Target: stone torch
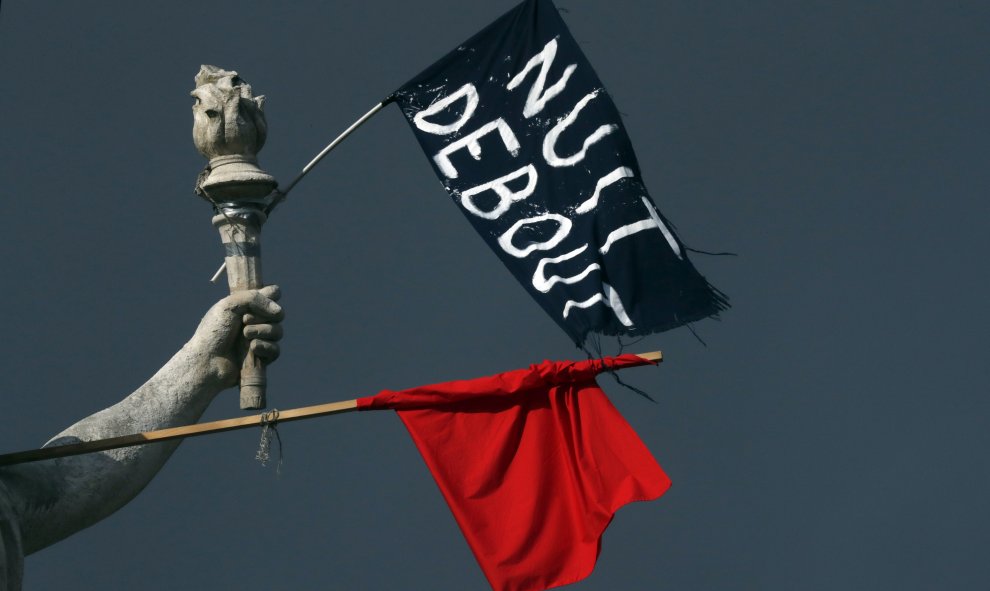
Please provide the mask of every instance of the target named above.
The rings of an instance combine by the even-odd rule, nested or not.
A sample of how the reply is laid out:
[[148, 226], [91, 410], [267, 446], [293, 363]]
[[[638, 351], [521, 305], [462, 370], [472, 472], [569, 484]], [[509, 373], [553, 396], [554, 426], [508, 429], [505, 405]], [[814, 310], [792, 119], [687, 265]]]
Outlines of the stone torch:
[[[266, 140], [267, 126], [263, 110], [264, 96], [254, 97], [250, 86], [235, 72], [204, 64], [195, 78], [193, 138], [196, 148], [209, 162], [197, 180], [196, 193], [212, 202], [215, 214], [211, 221], [218, 228], [225, 251], [226, 274], [231, 292], [263, 287], [261, 264], [261, 228], [266, 219], [266, 198], [277, 186], [276, 179], [258, 167], [256, 155]], [[240, 376], [240, 408], [245, 409], [260, 409], [265, 407], [266, 379], [265, 367], [255, 358], [242, 339], [241, 351], [243, 360]]]

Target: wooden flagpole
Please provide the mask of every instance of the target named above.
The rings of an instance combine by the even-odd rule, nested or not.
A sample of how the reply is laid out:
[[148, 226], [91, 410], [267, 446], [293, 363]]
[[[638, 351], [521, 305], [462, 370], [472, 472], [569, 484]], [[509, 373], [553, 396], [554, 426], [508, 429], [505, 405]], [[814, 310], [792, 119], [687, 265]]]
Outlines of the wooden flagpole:
[[[348, 400], [281, 411], [276, 410], [251, 416], [228, 419], [164, 429], [109, 438], [4, 454], [0, 455], [0, 466], [10, 465], [77, 455], [120, 448], [248, 428], [267, 424], [287, 422], [349, 412], [357, 410], [357, 399]], [[658, 363], [663, 360], [661, 351], [636, 354], [645, 360]]]
[[71, 456], [126, 447], [166, 441], [258, 426], [267, 423], [279, 423], [353, 411], [357, 409], [357, 399], [349, 400], [282, 411], [273, 411], [256, 415], [196, 424], [96, 440], [43, 448], [0, 455], [0, 466]]

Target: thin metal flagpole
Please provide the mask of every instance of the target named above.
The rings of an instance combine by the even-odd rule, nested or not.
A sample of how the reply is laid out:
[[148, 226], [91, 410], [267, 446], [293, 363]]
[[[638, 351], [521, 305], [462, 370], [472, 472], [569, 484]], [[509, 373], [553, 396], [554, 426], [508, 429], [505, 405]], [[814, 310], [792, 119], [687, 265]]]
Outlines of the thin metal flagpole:
[[[379, 103], [353, 123], [332, 141], [302, 169], [302, 170], [283, 190], [276, 188], [273, 201], [265, 208], [265, 214], [270, 214], [275, 207], [286, 198], [288, 194], [299, 182], [307, 174], [327, 155], [363, 124], [393, 100], [390, 96]], [[209, 281], [213, 282], [217, 281], [226, 268], [225, 261]]]
[[288, 194], [297, 183], [317, 164], [338, 145], [352, 133], [378, 112], [392, 100], [389, 98], [382, 101], [376, 105], [346, 129], [336, 138], [331, 142], [315, 157], [303, 168], [301, 172], [287, 187], [284, 191], [279, 191], [282, 196]]
[[[108, 450], [247, 428], [261, 425], [274, 424], [349, 412], [357, 410], [357, 399], [348, 400], [281, 411], [274, 410], [256, 415], [176, 427], [121, 436], [4, 454], [0, 455], [0, 466], [10, 465], [77, 455]], [[636, 354], [640, 358], [655, 363], [663, 361], [662, 351], [654, 351]]]

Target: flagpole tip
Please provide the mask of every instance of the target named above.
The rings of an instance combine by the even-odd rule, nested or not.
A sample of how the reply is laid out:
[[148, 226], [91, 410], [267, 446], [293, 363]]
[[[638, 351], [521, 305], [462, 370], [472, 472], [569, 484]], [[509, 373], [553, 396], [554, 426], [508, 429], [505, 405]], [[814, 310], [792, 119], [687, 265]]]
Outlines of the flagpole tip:
[[650, 361], [655, 363], [659, 363], [663, 361], [663, 355], [661, 351], [653, 351], [649, 352], [637, 354], [637, 356], [645, 360]]

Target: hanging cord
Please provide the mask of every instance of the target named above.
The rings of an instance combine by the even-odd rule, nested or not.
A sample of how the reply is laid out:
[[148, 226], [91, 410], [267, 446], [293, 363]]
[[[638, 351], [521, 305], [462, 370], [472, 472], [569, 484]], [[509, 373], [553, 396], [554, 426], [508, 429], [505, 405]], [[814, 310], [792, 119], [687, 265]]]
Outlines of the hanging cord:
[[[587, 341], [593, 351], [589, 351], [585, 346], [581, 346], [587, 355], [589, 359], [596, 359], [603, 365], [603, 372], [610, 374], [615, 381], [621, 386], [639, 395], [656, 404], [656, 400], [644, 391], [623, 381], [613, 367], [605, 363], [601, 337], [598, 333], [589, 333], [587, 336]], [[619, 351], [617, 355], [621, 355], [626, 345], [622, 342], [620, 334], [616, 336], [619, 346]], [[637, 343], [645, 337], [641, 337], [631, 344]]]
[[694, 337], [703, 347], [707, 349], [708, 347], [707, 343], [700, 336], [693, 327], [691, 323], [687, 323], [683, 326], [687, 327]]
[[692, 248], [685, 245], [684, 248], [691, 252], [712, 256], [740, 256], [736, 253], [728, 251], [722, 252], [714, 252]]
[[632, 341], [633, 342], [623, 343], [621, 335], [617, 335], [617, 339], [619, 346], [619, 350], [618, 355], [622, 355], [627, 347], [635, 346], [647, 337], [645, 335], [640, 336]]
[[261, 423], [262, 429], [257, 453], [255, 459], [259, 461], [263, 467], [267, 467], [271, 454], [272, 434], [278, 445], [278, 462], [276, 468], [276, 474], [280, 476], [283, 459], [283, 448], [281, 439], [277, 427], [279, 412], [276, 408], [264, 413], [261, 418]]
[[622, 380], [614, 369], [609, 366], [606, 370], [620, 386], [628, 389], [655, 404], [657, 403], [655, 399], [643, 390], [627, 383]]

